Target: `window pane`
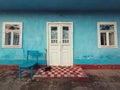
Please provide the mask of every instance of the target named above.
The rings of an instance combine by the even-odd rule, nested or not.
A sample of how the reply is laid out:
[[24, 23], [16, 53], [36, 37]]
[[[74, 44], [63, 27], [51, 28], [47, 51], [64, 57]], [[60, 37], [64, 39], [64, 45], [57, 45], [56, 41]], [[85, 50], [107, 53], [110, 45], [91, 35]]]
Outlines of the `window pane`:
[[101, 45], [107, 45], [106, 40], [106, 33], [100, 33], [101, 38], [100, 36], [101, 40]]
[[11, 32], [7, 32], [9, 33], [5, 33], [5, 45], [10, 45], [11, 43]]
[[6, 30], [20, 30], [20, 25], [14, 24], [6, 24], [5, 27]]
[[13, 45], [19, 45], [19, 33], [14, 33], [13, 36]]
[[114, 30], [114, 25], [112, 24], [101, 24], [100, 26], [100, 30]]
[[62, 43], [69, 43], [69, 27], [67, 26], [63, 26], [62, 30], [63, 28], [62, 33]]
[[63, 28], [63, 39], [69, 39], [69, 27], [65, 26]]
[[109, 35], [109, 43], [110, 45], [114, 45], [115, 44], [114, 41], [114, 32], [110, 32]]
[[51, 27], [51, 39], [57, 39], [57, 27]]
[[56, 35], [58, 35], [57, 31], [57, 27], [51, 27], [51, 43], [57, 43], [58, 41], [57, 40], [58, 36]]

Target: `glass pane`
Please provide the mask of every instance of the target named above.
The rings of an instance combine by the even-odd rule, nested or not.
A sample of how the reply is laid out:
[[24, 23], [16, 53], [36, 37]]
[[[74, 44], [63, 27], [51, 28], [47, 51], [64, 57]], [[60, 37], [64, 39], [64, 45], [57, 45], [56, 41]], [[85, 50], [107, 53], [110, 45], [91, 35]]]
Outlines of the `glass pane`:
[[7, 32], [9, 33], [5, 33], [5, 45], [10, 45], [11, 43], [11, 32]]
[[57, 27], [51, 27], [51, 39], [57, 39]]
[[114, 30], [114, 25], [112, 24], [101, 24], [100, 26], [100, 30]]
[[106, 38], [106, 33], [100, 33], [101, 38], [100, 36], [101, 40], [101, 45], [107, 45]]
[[109, 43], [110, 45], [114, 45], [114, 32], [110, 32], [109, 35]]
[[69, 27], [67, 26], [63, 26], [62, 30], [63, 28], [62, 35], [62, 40], [63, 38], [62, 43], [69, 43]]
[[69, 39], [69, 27], [65, 26], [63, 26], [63, 39]]
[[13, 36], [13, 45], [19, 45], [19, 33], [14, 33]]
[[20, 30], [20, 26], [16, 24], [6, 24], [5, 27], [6, 30]]

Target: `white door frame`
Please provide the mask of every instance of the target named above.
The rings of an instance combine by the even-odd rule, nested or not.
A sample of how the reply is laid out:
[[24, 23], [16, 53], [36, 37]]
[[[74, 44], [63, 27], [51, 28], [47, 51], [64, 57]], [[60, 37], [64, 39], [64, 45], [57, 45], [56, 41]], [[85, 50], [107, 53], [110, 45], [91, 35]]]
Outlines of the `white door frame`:
[[71, 24], [71, 30], [70, 35], [71, 33], [71, 39], [70, 37], [71, 41], [71, 62], [70, 66], [74, 65], [73, 64], [73, 22], [47, 22], [46, 27], [47, 41], [47, 65], [49, 65], [49, 52], [48, 54], [49, 50], [49, 34], [48, 36], [49, 32], [49, 24]]

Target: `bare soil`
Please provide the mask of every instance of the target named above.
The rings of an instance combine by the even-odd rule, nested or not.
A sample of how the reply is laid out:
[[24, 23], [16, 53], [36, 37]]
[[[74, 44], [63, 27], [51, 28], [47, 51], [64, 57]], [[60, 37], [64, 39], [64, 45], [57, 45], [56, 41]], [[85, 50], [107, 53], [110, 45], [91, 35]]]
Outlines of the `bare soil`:
[[120, 90], [120, 70], [85, 70], [85, 71], [89, 77], [90, 79], [90, 81], [88, 82], [75, 81], [69, 80], [62, 80], [64, 79], [57, 80], [53, 79], [55, 80], [38, 81], [31, 80], [29, 77], [29, 74], [26, 74], [22, 80], [19, 80], [18, 73], [18, 71], [17, 70], [0, 70], [0, 90]]

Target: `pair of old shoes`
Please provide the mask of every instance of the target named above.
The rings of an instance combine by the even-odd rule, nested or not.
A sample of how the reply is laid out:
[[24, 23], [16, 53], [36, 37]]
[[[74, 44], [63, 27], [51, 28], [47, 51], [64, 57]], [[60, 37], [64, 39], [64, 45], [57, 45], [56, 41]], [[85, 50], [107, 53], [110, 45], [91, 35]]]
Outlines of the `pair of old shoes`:
[[53, 68], [51, 66], [47, 66], [45, 69], [45, 71], [49, 71]]

